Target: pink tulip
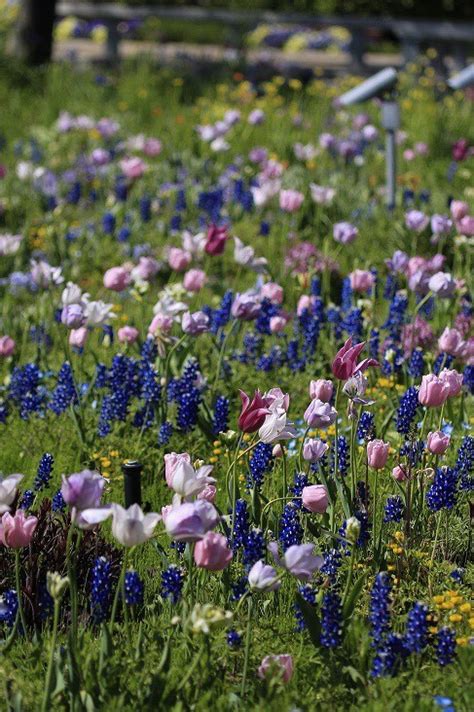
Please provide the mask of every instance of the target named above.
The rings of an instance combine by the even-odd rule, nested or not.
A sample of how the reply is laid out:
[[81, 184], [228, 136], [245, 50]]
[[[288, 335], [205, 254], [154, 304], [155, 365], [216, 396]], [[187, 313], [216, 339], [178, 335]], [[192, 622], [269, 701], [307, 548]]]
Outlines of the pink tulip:
[[262, 287], [260, 291], [262, 298], [267, 298], [272, 302], [276, 304], [282, 304], [284, 295], [283, 288], [279, 284], [272, 282], [266, 282]]
[[286, 327], [288, 321], [286, 317], [280, 315], [278, 316], [274, 316], [270, 318], [270, 325], [269, 323], [271, 333], [279, 333], [283, 332]]
[[129, 326], [125, 326], [118, 329], [117, 333], [118, 339], [120, 343], [125, 343], [132, 344], [138, 339], [139, 335], [139, 331], [135, 327]]
[[446, 401], [450, 394], [450, 388], [448, 383], [434, 374], [423, 375], [418, 395], [418, 399], [421, 405], [429, 407], [439, 407]]
[[145, 171], [146, 165], [143, 160], [137, 157], [129, 157], [131, 158], [126, 158], [120, 161], [120, 167], [125, 176], [131, 180], [136, 179], [142, 176]]
[[194, 555], [194, 560], [197, 566], [212, 571], [218, 571], [227, 567], [233, 557], [233, 553], [228, 546], [226, 537], [220, 533], [208, 532], [202, 539], [195, 544]]
[[368, 442], [367, 449], [368, 465], [374, 469], [382, 469], [385, 467], [388, 457], [390, 444], [379, 439], [375, 439]]
[[190, 263], [192, 259], [192, 255], [188, 252], [180, 248], [173, 247], [169, 250], [168, 257], [168, 263], [172, 269], [178, 272], [182, 272], [186, 270]]
[[106, 271], [103, 279], [103, 283], [106, 288], [118, 292], [122, 292], [129, 286], [131, 279], [129, 271], [123, 267], [114, 267]]
[[353, 291], [361, 293], [365, 293], [374, 286], [375, 282], [375, 278], [373, 274], [368, 270], [364, 270], [356, 269], [349, 275], [351, 287]]
[[446, 327], [438, 340], [438, 346], [441, 352], [444, 352], [456, 356], [460, 356], [465, 345], [462, 335], [456, 328], [452, 328]]
[[407, 475], [405, 470], [399, 465], [397, 465], [392, 471], [392, 475], [397, 482], [402, 482], [406, 480], [407, 479]]
[[327, 489], [322, 485], [312, 485], [303, 488], [302, 493], [302, 501], [305, 508], [314, 513], [320, 514], [324, 514], [326, 511], [329, 503]]
[[209, 316], [202, 311], [198, 311], [193, 313], [186, 311], [182, 316], [181, 326], [184, 333], [195, 336], [203, 333], [209, 330], [209, 325], [210, 323]]
[[463, 379], [463, 375], [454, 369], [443, 369], [439, 375], [439, 379], [447, 386], [449, 390], [448, 397], [454, 397], [460, 394], [462, 389]]
[[143, 150], [145, 154], [150, 157], [154, 157], [160, 154], [162, 149], [162, 144], [160, 140], [156, 138], [151, 137], [146, 139], [145, 140]]
[[262, 396], [261, 392], [257, 388], [251, 401], [249, 397], [243, 390], [239, 391], [242, 403], [242, 407], [240, 415], [238, 419], [238, 428], [244, 432], [249, 433], [256, 432], [263, 424], [267, 416], [270, 412], [267, 399]]
[[279, 196], [279, 204], [281, 209], [286, 212], [292, 213], [298, 211], [302, 204], [304, 200], [304, 196], [301, 192], [294, 190], [288, 189], [290, 190], [281, 190]]
[[352, 346], [352, 337], [349, 337], [342, 348], [338, 352], [332, 364], [332, 371], [335, 377], [341, 380], [346, 380], [358, 372], [366, 370], [369, 366], [379, 366], [378, 362], [374, 359], [370, 358], [365, 359], [359, 363], [357, 363], [359, 357], [365, 345], [365, 341]]
[[211, 484], [207, 484], [204, 488], [197, 496], [197, 499], [202, 499], [212, 503], [215, 501], [217, 491], [215, 486]]
[[298, 301], [297, 308], [297, 316], [301, 316], [305, 310], [311, 311], [314, 304], [316, 300], [314, 296], [305, 295], [301, 295]]
[[33, 516], [26, 517], [24, 510], [18, 509], [13, 517], [8, 511], [4, 513], [0, 521], [0, 541], [4, 546], [12, 548], [21, 548], [29, 544], [37, 525], [38, 521], [37, 517]]
[[450, 205], [450, 211], [453, 218], [456, 222], [459, 221], [467, 215], [469, 214], [469, 206], [466, 202], [457, 200], [453, 200]]
[[189, 454], [185, 452], [183, 453], [178, 453], [172, 452], [164, 455], [165, 469], [165, 477], [168, 487], [172, 488], [173, 478], [176, 471], [179, 465], [183, 462], [187, 464], [191, 464], [191, 459]]
[[262, 679], [266, 679], [274, 670], [284, 683], [288, 683], [293, 675], [293, 660], [291, 655], [287, 654], [282, 654], [280, 655], [269, 655], [264, 657], [258, 669], [257, 674]]
[[154, 336], [157, 332], [161, 334], [165, 335], [169, 334], [172, 329], [173, 323], [173, 317], [162, 313], [157, 313], [154, 317], [148, 328], [148, 335]]
[[81, 328], [71, 330], [69, 334], [69, 344], [74, 347], [81, 349], [83, 348], [86, 342], [89, 333], [87, 327], [79, 327]]
[[440, 431], [436, 431], [428, 433], [427, 440], [427, 447], [429, 451], [433, 454], [438, 455], [442, 455], [448, 448], [450, 443], [450, 439], [449, 435], [447, 435]]
[[157, 260], [152, 257], [146, 256], [142, 256], [139, 260], [138, 264], [134, 270], [134, 274], [136, 273], [138, 277], [142, 280], [148, 281], [154, 276], [156, 275], [159, 270], [159, 264]]
[[474, 236], [474, 216], [467, 215], [457, 222], [456, 226], [458, 231], [463, 235], [467, 237], [471, 237]]
[[205, 284], [207, 280], [206, 274], [203, 270], [197, 269], [191, 269], [184, 275], [183, 284], [184, 288], [189, 292], [198, 293]]
[[316, 380], [311, 380], [309, 388], [309, 394], [312, 399], [318, 399], [324, 402], [328, 402], [331, 400], [333, 393], [333, 385], [330, 380], [322, 379]]
[[14, 352], [16, 345], [15, 341], [8, 335], [0, 336], [0, 357], [7, 357], [11, 356]]

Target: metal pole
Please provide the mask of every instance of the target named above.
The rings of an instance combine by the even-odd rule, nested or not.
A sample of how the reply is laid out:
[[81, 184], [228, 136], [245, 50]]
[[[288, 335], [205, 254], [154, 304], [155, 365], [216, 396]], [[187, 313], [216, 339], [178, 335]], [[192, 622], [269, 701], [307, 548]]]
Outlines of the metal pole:
[[386, 131], [386, 193], [387, 207], [392, 210], [396, 204], [396, 131], [400, 125], [400, 114], [398, 104], [394, 101], [384, 101], [382, 105], [382, 124]]
[[141, 505], [141, 473], [144, 465], [137, 461], [126, 461], [122, 466], [122, 471], [124, 475], [124, 491], [125, 507], [127, 508], [134, 504]]

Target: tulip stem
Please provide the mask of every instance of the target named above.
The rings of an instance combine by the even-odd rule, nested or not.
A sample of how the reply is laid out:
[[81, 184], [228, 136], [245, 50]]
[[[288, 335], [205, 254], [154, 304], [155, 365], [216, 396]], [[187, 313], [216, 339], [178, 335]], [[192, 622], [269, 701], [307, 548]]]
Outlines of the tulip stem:
[[282, 445], [282, 457], [283, 479], [283, 484], [282, 499], [284, 499], [286, 495], [288, 487], [287, 478], [287, 466], [285, 449]]
[[50, 704], [54, 659], [54, 655], [57, 639], [57, 634], [59, 619], [60, 601], [57, 597], [54, 601], [53, 628], [50, 653], [49, 658], [44, 690], [43, 702], [42, 703], [41, 712], [48, 712], [50, 709]]
[[20, 572], [20, 549], [15, 549], [15, 581], [17, 594], [18, 610], [19, 616], [23, 630], [23, 633], [26, 637], [27, 633], [27, 628], [25, 615], [23, 607], [22, 598], [22, 594]]
[[251, 640], [251, 628], [253, 605], [253, 601], [251, 596], [248, 600], [248, 615], [245, 646], [244, 661], [243, 673], [241, 685], [241, 697], [245, 696], [246, 683], [248, 668], [250, 650]]
[[378, 489], [378, 474], [379, 470], [375, 468], [374, 483], [373, 508], [373, 546], [374, 552], [373, 551], [374, 557], [376, 553], [377, 535], [376, 527], [377, 523]]
[[232, 542], [234, 537], [235, 523], [235, 514], [237, 495], [237, 462], [239, 458], [240, 460], [239, 452], [241, 445], [243, 439], [244, 433], [242, 432], [239, 437], [236, 447], [234, 460], [231, 466], [228, 471], [228, 476], [232, 472], [231, 504], [232, 510]]
[[439, 535], [441, 523], [441, 512], [440, 510], [437, 514], [437, 522], [433, 547], [430, 560], [430, 566], [432, 566], [434, 561]]
[[217, 366], [214, 381], [211, 390], [211, 400], [214, 395], [216, 390], [219, 379], [224, 355], [226, 346], [229, 339], [234, 330], [235, 325], [238, 323], [238, 319], [234, 319], [226, 335], [224, 336], [219, 353]]
[[[117, 612], [118, 607], [118, 603], [121, 592], [123, 596], [125, 576], [126, 569], [128, 556], [128, 551], [126, 548], [124, 551], [122, 565], [120, 575], [118, 580], [111, 613], [110, 626], [112, 630], [114, 624]], [[123, 602], [125, 606], [125, 599]]]
[[356, 544], [355, 541], [352, 545], [349, 569], [347, 578], [344, 592], [342, 602], [343, 608], [349, 593], [350, 585], [352, 581], [352, 577], [354, 565], [356, 549]]
[[76, 564], [76, 547], [79, 543], [80, 539], [79, 536], [76, 540], [76, 546], [74, 544], [74, 535], [75, 529], [71, 522], [69, 529], [67, 539], [66, 549], [67, 565], [70, 590], [71, 622], [71, 634], [74, 645], [77, 637], [78, 619], [77, 583], [75, 566]]

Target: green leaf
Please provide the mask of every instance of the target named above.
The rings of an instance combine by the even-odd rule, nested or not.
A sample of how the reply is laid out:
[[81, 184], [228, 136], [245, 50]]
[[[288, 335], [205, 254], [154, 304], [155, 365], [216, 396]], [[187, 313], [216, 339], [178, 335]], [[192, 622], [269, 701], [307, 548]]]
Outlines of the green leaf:
[[368, 572], [365, 572], [357, 579], [352, 588], [348, 596], [343, 608], [343, 616], [345, 620], [351, 616], [353, 612], [356, 603], [362, 591]]
[[314, 608], [298, 593], [296, 595], [296, 601], [300, 609], [311, 640], [314, 646], [319, 648], [320, 646], [321, 626], [319, 618]]

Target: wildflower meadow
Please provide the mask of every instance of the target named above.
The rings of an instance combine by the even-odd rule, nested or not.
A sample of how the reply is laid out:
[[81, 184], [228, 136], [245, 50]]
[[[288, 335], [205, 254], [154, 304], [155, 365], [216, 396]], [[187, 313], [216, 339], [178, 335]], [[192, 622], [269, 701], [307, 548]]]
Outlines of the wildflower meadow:
[[474, 444], [473, 423], [474, 356], [472, 278], [474, 223], [474, 118], [472, 90], [451, 91], [436, 71], [434, 50], [401, 71], [397, 90], [403, 124], [397, 134], [397, 205], [386, 208], [384, 140], [378, 98], [346, 110], [335, 99], [361, 78], [295, 80], [278, 75], [259, 83], [232, 69], [204, 77], [125, 59], [120, 71], [55, 64], [39, 70], [1, 70], [0, 181], [0, 709], [13, 711], [180, 710], [472, 710], [474, 618], [472, 545]]

